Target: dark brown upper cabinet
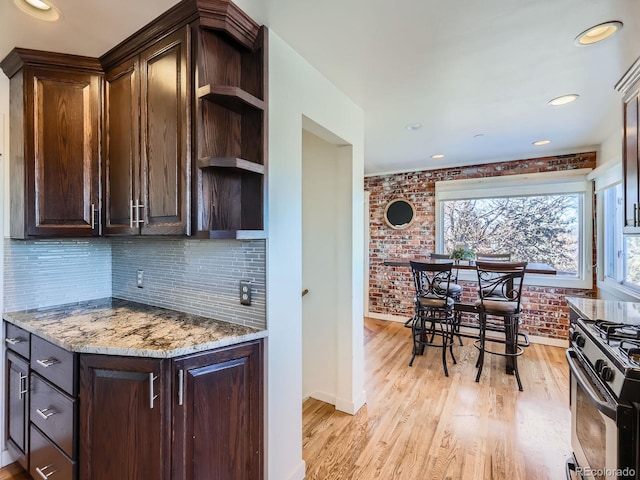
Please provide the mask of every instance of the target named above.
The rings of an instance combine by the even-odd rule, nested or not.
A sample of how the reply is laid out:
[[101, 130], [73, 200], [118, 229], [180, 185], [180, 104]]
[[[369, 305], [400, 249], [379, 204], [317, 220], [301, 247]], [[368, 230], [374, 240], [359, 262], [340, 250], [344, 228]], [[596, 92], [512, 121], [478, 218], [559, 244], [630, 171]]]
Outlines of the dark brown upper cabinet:
[[191, 106], [189, 97], [190, 59], [188, 44], [188, 28], [184, 27], [153, 43], [132, 58], [128, 58], [106, 71], [105, 81], [104, 174], [105, 209], [105, 235], [184, 235], [189, 233], [190, 193], [188, 188], [190, 173], [189, 123]]
[[624, 224], [623, 233], [628, 234], [640, 234], [640, 144], [638, 135], [640, 96], [640, 57], [625, 74], [615, 88], [623, 94], [623, 143], [622, 147], [623, 157], [624, 205]]
[[21, 239], [43, 237], [83, 237], [100, 235], [100, 210], [99, 170], [100, 162], [99, 147], [101, 104], [102, 68], [97, 59], [15, 48], [0, 64], [5, 73], [10, 79], [10, 237]]

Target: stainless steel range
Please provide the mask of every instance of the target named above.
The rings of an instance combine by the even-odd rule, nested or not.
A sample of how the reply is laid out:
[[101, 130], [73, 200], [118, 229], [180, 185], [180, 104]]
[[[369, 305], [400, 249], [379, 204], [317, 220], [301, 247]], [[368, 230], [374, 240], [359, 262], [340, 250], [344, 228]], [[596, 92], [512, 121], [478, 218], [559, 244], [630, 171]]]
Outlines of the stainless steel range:
[[600, 320], [594, 321], [579, 319], [572, 326], [570, 333], [570, 347], [567, 351], [567, 358], [571, 371], [571, 407], [572, 435], [571, 442], [576, 462], [569, 462], [567, 468], [567, 478], [572, 478], [571, 470], [584, 479], [640, 479], [640, 443], [638, 438], [640, 418], [640, 323], [613, 323]]

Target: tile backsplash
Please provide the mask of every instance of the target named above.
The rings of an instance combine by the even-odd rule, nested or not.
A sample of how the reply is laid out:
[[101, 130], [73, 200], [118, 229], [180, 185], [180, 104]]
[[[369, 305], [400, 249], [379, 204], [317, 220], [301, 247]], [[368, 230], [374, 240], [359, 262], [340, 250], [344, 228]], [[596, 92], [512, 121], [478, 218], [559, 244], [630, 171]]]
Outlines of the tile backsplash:
[[[36, 240], [4, 240], [4, 312], [44, 307], [111, 296], [260, 328], [266, 328], [266, 246], [264, 240], [240, 241], [213, 241], [178, 238], [117, 238], [104, 239]], [[249, 280], [252, 285], [252, 306], [242, 306], [239, 301], [239, 280]], [[144, 271], [142, 288], [137, 287], [137, 270]]]
[[111, 250], [110, 241], [106, 239], [72, 239], [12, 240], [4, 238], [4, 311], [13, 311], [50, 306], [111, 296]]
[[[115, 297], [215, 318], [254, 327], [265, 328], [266, 268], [265, 240], [241, 241], [210, 241], [204, 240], [153, 238], [148, 239], [128, 238], [112, 238], [112, 290]], [[252, 306], [242, 306], [239, 301], [239, 280], [250, 280], [252, 285]], [[143, 270], [143, 288], [137, 288], [137, 270]]]

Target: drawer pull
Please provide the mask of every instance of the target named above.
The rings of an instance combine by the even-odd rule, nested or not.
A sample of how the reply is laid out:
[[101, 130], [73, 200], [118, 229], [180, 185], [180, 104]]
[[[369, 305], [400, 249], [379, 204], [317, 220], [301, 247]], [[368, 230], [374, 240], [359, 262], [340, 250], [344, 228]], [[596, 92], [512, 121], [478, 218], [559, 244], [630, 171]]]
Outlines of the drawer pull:
[[16, 345], [23, 342], [23, 339], [19, 338], [5, 338], [5, 342], [10, 345]]
[[40, 467], [36, 467], [35, 469], [36, 471], [40, 476], [43, 480], [46, 480], [51, 476], [57, 472], [57, 470], [53, 470], [49, 473], [45, 473], [45, 469], [46, 470], [53, 466], [52, 465], [52, 463], [41, 468]]
[[46, 408], [44, 409], [36, 409], [36, 412], [45, 420], [59, 412], [55, 410], [50, 408]]
[[154, 381], [159, 377], [155, 376], [154, 377], [153, 371], [149, 373], [150, 394], [150, 409], [154, 409], [154, 402], [158, 397], [159, 396], [154, 394]]
[[26, 381], [23, 385], [23, 381], [27, 379], [29, 375], [23, 375], [21, 372], [19, 375], [19, 381], [18, 400], [22, 400], [24, 395], [28, 392], [27, 382]]
[[47, 368], [60, 362], [56, 359], [54, 358], [50, 358], [48, 359], [42, 360], [40, 359], [36, 360], [37, 363], [45, 368]]

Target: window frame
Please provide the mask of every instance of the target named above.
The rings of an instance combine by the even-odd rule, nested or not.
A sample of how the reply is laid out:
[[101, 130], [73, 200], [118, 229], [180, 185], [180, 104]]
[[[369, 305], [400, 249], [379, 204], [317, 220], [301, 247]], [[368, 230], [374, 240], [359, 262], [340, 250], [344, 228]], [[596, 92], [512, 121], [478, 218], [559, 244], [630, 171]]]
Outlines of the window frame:
[[[444, 243], [443, 218], [443, 201], [452, 200], [463, 200], [483, 198], [508, 197], [543, 195], [558, 195], [575, 193], [580, 194], [579, 208], [581, 214], [578, 238], [580, 255], [577, 275], [569, 277], [539, 274], [526, 274], [525, 284], [542, 286], [587, 289], [593, 288], [593, 183], [586, 177], [593, 169], [575, 169], [573, 170], [510, 175], [457, 180], [441, 181], [435, 183], [435, 212], [436, 252], [442, 252]], [[461, 270], [459, 276], [461, 281], [477, 281], [476, 273]]]

